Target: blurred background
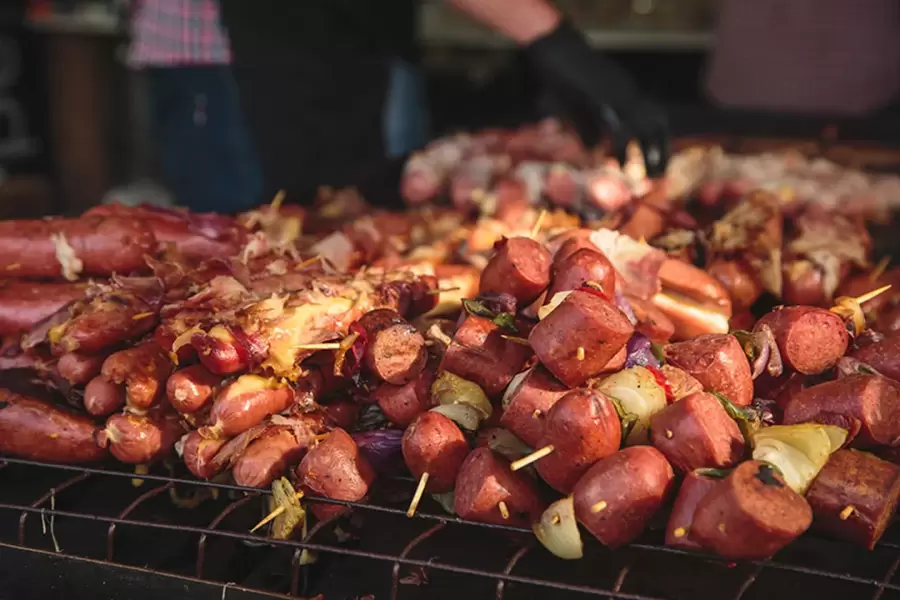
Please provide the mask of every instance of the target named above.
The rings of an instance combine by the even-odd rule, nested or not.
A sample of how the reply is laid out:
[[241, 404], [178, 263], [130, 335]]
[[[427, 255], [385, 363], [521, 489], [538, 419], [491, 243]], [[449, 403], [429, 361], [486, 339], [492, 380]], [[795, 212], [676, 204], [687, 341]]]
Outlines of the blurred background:
[[[126, 0], [5, 0], [0, 17], [0, 218], [79, 212], [105, 198], [168, 203], [165, 192], [158, 183], [159, 158], [150, 121], [145, 72], [128, 67], [131, 3]], [[557, 0], [561, 7], [597, 48], [619, 59], [645, 88], [669, 107], [677, 133], [696, 133], [700, 128], [714, 131], [723, 127], [703, 89], [720, 6], [719, 0]], [[415, 131], [389, 149], [394, 156], [448, 131], [519, 123], [535, 117], [535, 106], [521, 57], [509, 43], [437, 1], [422, 2], [419, 13], [417, 69], [409, 86], [422, 91], [423, 110]], [[277, 94], [281, 83], [273, 76], [270, 93]], [[795, 114], [790, 123], [801, 122]]]

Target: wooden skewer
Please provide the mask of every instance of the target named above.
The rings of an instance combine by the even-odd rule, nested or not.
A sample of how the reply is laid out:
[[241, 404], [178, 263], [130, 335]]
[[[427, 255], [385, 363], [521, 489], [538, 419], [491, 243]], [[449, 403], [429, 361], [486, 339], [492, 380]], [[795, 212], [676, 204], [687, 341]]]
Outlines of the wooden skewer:
[[295, 266], [295, 270], [301, 270], [318, 262], [322, 260], [323, 257], [321, 255], [317, 255], [313, 257], [302, 262]]
[[891, 260], [891, 256], [886, 256], [877, 264], [869, 275], [869, 280], [874, 282], [884, 273], [888, 266]]
[[429, 472], [424, 472], [421, 477], [407, 512], [407, 516], [412, 519], [424, 493], [429, 477]]
[[501, 334], [501, 338], [509, 341], [523, 345], [528, 346], [530, 345], [527, 339], [522, 337], [512, 336]]
[[510, 467], [513, 472], [517, 471], [533, 463], [550, 454], [554, 451], [554, 445], [548, 445], [537, 450], [526, 456], [511, 463]]
[[[250, 530], [250, 533], [253, 533], [260, 528], [273, 520], [282, 514], [286, 510], [284, 506], [280, 506], [276, 508]], [[296, 499], [299, 500], [303, 498], [304, 494], [302, 491], [296, 493]]]
[[576, 356], [577, 360], [581, 361], [585, 360], [585, 350], [582, 346], [577, 348]]
[[281, 189], [276, 194], [271, 203], [272, 210], [278, 210], [283, 202], [284, 198], [285, 198], [286, 194], [285, 190]]
[[507, 505], [504, 501], [499, 501], [498, 506], [501, 516], [504, 520], [508, 520], [510, 515]]
[[857, 297], [855, 299], [856, 303], [862, 304], [875, 298], [888, 290], [893, 286], [887, 285]]
[[302, 350], [337, 350], [341, 347], [340, 343], [335, 342], [333, 343], [301, 344], [296, 346], [295, 349]]
[[543, 222], [545, 218], [547, 213], [546, 209], [543, 209], [539, 215], [532, 229], [529, 237], [533, 239], [537, 236], [540, 231]]
[[442, 293], [446, 293], [456, 291], [458, 291], [462, 288], [458, 287], [442, 288], [428, 291], [425, 295], [437, 295]]

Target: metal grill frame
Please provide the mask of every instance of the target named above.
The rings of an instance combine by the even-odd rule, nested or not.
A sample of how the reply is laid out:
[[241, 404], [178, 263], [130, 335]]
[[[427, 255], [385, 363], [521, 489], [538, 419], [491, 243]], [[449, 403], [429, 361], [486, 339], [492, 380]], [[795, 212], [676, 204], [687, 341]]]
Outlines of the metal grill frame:
[[[531, 535], [530, 530], [510, 526], [476, 523], [449, 516], [417, 512], [414, 518], [432, 525], [410, 540], [400, 553], [381, 553], [355, 549], [316, 541], [315, 537], [329, 522], [322, 522], [311, 528], [304, 539], [279, 541], [267, 538], [263, 535], [222, 529], [221, 523], [229, 514], [255, 499], [269, 495], [270, 491], [239, 486], [156, 474], [140, 474], [108, 468], [52, 464], [17, 458], [1, 458], [0, 474], [7, 465], [19, 465], [34, 469], [51, 469], [71, 473], [72, 477], [49, 489], [29, 505], [0, 502], [0, 511], [19, 512], [18, 545], [25, 548], [25, 526], [31, 516], [44, 519], [52, 516], [104, 523], [108, 524], [106, 562], [115, 565], [116, 530], [120, 526], [142, 527], [162, 531], [176, 531], [197, 534], [197, 550], [196, 579], [203, 580], [207, 541], [211, 536], [293, 549], [291, 591], [285, 598], [297, 597], [302, 567], [297, 559], [302, 549], [379, 561], [391, 565], [391, 600], [400, 598], [400, 567], [417, 567], [495, 580], [496, 600], [503, 600], [506, 586], [513, 583], [618, 600], [668, 600], [664, 597], [628, 593], [622, 590], [634, 560], [627, 562], [620, 570], [613, 586], [608, 588], [574, 584], [514, 573], [517, 563], [539, 545], [530, 537], [510, 555], [503, 570], [476, 569], [452, 563], [409, 557], [416, 547], [436, 533], [450, 527], [478, 528]], [[131, 514], [145, 502], [167, 491], [177, 485], [241, 493], [241, 497], [231, 502], [205, 527], [177, 525], [130, 518]], [[55, 509], [50, 504], [57, 493], [76, 489], [79, 484], [102, 477], [138, 479], [157, 484], [139, 496], [115, 517]], [[883, 542], [877, 547], [891, 549], [896, 555], [888, 570], [880, 580], [781, 562], [776, 559], [748, 562], [752, 567], [732, 599], [741, 600], [765, 570], [790, 572], [863, 585], [871, 589], [871, 600], [880, 600], [886, 591], [900, 592], [900, 584], [891, 582], [900, 564], [900, 543]], [[308, 496], [303, 499], [308, 502], [346, 506], [357, 511], [380, 512], [407, 518], [404, 509]], [[655, 544], [639, 543], [628, 547], [641, 552], [659, 555], [683, 555], [723, 562], [719, 557]]]

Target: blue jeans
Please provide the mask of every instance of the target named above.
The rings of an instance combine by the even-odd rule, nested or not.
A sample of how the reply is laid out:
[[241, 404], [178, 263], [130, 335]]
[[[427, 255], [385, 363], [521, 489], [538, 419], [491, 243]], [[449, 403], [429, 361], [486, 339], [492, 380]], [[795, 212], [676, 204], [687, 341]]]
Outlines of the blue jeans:
[[424, 146], [428, 142], [430, 124], [423, 76], [417, 67], [405, 61], [397, 59], [392, 65], [387, 100], [385, 104], [384, 125], [385, 149], [390, 158], [398, 157]]
[[150, 119], [157, 146], [162, 179], [178, 203], [196, 211], [215, 211], [231, 214], [259, 204], [262, 185], [260, 169], [243, 120], [237, 89], [230, 68], [225, 66], [192, 66], [146, 69], [150, 106]]

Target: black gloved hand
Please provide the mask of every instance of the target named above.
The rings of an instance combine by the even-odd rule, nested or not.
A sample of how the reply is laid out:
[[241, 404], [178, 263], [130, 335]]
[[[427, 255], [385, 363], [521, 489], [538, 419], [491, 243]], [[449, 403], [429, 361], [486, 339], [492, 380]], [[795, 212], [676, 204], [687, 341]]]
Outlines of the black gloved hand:
[[639, 142], [644, 156], [648, 176], [657, 177], [663, 174], [668, 163], [670, 152], [668, 123], [665, 113], [655, 104], [642, 96], [629, 75], [615, 63], [599, 55], [590, 48], [582, 34], [564, 20], [555, 30], [534, 42], [525, 49], [527, 59], [553, 98], [576, 127], [587, 145], [596, 145], [603, 124], [611, 131], [615, 154], [621, 165], [625, 162], [627, 145], [633, 138]]

